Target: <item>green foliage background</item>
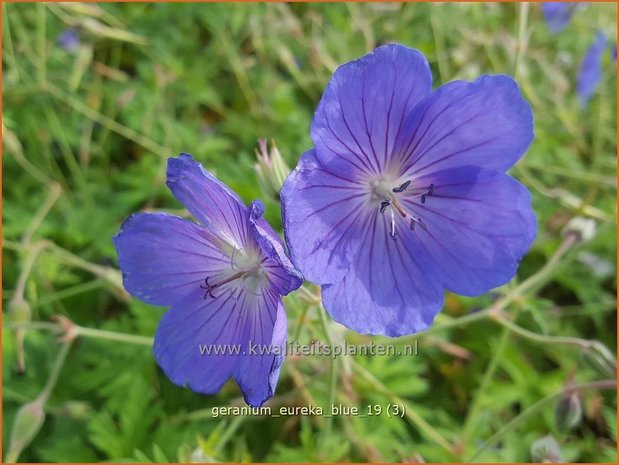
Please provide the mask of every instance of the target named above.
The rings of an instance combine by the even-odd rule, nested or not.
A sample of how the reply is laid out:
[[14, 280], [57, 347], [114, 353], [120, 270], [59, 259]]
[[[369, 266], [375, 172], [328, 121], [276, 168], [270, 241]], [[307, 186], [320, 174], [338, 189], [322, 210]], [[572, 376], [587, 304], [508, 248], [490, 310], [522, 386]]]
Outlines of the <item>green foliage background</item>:
[[[588, 108], [580, 109], [575, 94], [575, 78], [580, 59], [600, 28], [616, 43], [616, 4], [591, 4], [577, 13], [564, 33], [550, 35], [536, 4], [3, 4], [3, 442], [5, 455], [18, 408], [36, 399], [49, 379], [61, 348], [62, 325], [49, 318], [62, 314], [83, 329], [70, 346], [45, 407], [45, 421], [39, 431], [31, 421], [33, 441], [25, 441], [19, 461], [429, 461], [469, 460], [530, 461], [561, 456], [569, 461], [616, 462], [616, 392], [595, 384], [574, 392], [583, 411], [571, 429], [562, 428], [555, 418], [579, 413], [573, 403], [567, 411], [560, 392], [573, 384], [615, 379], [607, 361], [601, 368], [587, 361], [597, 355], [587, 341], [594, 339], [616, 352], [616, 68], [607, 53], [602, 84]], [[405, 418], [373, 417], [210, 417], [213, 406], [243, 405], [238, 388], [230, 382], [218, 396], [204, 397], [172, 385], [157, 368], [148, 344], [165, 309], [146, 306], [122, 293], [112, 239], [123, 219], [134, 211], [154, 208], [183, 213], [164, 185], [165, 158], [187, 150], [248, 201], [262, 196], [253, 167], [258, 138], [274, 139], [290, 167], [311, 144], [308, 131], [314, 109], [334, 67], [391, 40], [419, 49], [429, 58], [436, 85], [455, 79], [473, 79], [482, 73], [514, 73], [535, 113], [536, 141], [512, 173], [531, 189], [539, 222], [538, 238], [513, 283], [476, 299], [447, 295], [445, 308], [430, 332], [396, 341], [355, 335], [328, 319], [323, 326], [320, 309], [310, 298], [315, 289], [287, 298], [290, 341], [418, 343], [419, 355], [410, 357], [297, 357], [286, 360], [272, 406], [343, 404], [353, 406], [399, 404], [407, 408]], [[595, 232], [589, 242], [566, 242], [561, 232], [573, 216], [595, 221]], [[80, 31], [81, 47], [72, 53], [57, 46], [56, 37], [70, 24]], [[267, 219], [281, 231], [279, 204], [267, 198]], [[18, 373], [18, 357], [25, 353], [25, 373]], [[547, 446], [531, 445], [549, 435]]]

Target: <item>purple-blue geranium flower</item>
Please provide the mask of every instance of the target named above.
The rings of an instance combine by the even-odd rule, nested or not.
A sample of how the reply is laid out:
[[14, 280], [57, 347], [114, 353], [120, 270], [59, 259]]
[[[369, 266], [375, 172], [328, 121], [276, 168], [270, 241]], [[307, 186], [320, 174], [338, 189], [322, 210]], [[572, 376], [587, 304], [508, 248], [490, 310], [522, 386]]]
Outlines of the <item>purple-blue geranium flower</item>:
[[553, 33], [559, 33], [570, 23], [571, 18], [579, 4], [576, 2], [544, 2], [542, 5], [542, 12], [548, 28]]
[[585, 107], [595, 92], [602, 78], [602, 58], [607, 46], [607, 40], [605, 35], [599, 30], [593, 43], [588, 49], [583, 58], [579, 70], [577, 80], [577, 93], [581, 106]]
[[513, 278], [519, 262], [535, 238], [536, 222], [528, 190], [505, 173], [525, 152], [533, 139], [533, 121], [530, 107], [522, 97], [516, 83], [508, 76], [484, 76], [473, 82], [453, 81], [433, 91], [430, 67], [421, 52], [399, 45], [386, 45], [361, 58], [339, 67], [332, 77], [317, 108], [310, 131], [315, 147], [304, 154], [282, 188], [284, 227], [292, 261], [308, 280], [321, 285], [324, 306], [334, 319], [357, 332], [395, 336], [413, 333], [427, 328], [442, 307], [444, 288], [465, 295], [478, 295]]
[[72, 28], [67, 28], [58, 36], [57, 41], [58, 46], [68, 51], [74, 51], [78, 49], [80, 45], [80, 38], [78, 33], [76, 29]]
[[187, 153], [168, 160], [167, 185], [178, 199], [201, 224], [164, 213], [137, 213], [127, 219], [114, 239], [125, 288], [136, 297], [148, 304], [171, 307], [161, 320], [155, 337], [154, 354], [161, 368], [174, 383], [204, 394], [216, 394], [230, 377], [236, 380], [248, 404], [258, 407], [273, 395], [283, 358], [286, 339], [286, 317], [281, 297], [300, 286], [303, 280], [285, 254], [282, 241], [262, 216], [264, 208], [260, 201], [253, 201], [248, 209], [236, 194], [209, 173]]

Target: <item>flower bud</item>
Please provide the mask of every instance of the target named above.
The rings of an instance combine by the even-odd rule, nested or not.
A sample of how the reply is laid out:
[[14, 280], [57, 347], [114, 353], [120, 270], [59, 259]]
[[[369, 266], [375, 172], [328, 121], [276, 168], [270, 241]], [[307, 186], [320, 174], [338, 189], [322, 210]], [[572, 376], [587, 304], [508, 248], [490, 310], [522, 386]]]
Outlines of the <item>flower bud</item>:
[[29, 403], [24, 405], [19, 409], [15, 418], [11, 435], [9, 447], [6, 457], [7, 463], [12, 463], [16, 461], [23, 450], [29, 445], [39, 432], [44, 422], [45, 414], [42, 402], [37, 399]]
[[31, 322], [31, 308], [28, 302], [24, 299], [20, 297], [15, 297], [17, 298], [12, 299], [8, 305], [7, 312], [7, 321], [11, 323], [22, 324]]
[[545, 462], [564, 462], [563, 456], [558, 443], [552, 436], [548, 435], [536, 441], [531, 445], [530, 452], [532, 461], [540, 463]]
[[[28, 302], [20, 296], [15, 296], [8, 305], [7, 316], [7, 320], [12, 323], [19, 324], [26, 324], [30, 322], [32, 313], [31, 308]], [[22, 374], [25, 372], [25, 356], [24, 341], [26, 333], [26, 329], [17, 327], [13, 332], [15, 337], [15, 345], [17, 356], [17, 371]]]
[[583, 361], [591, 368], [601, 374], [615, 376], [617, 372], [617, 362], [616, 358], [612, 353], [605, 345], [598, 341], [591, 341], [590, 345], [582, 353]]
[[556, 405], [555, 414], [555, 420], [560, 430], [565, 431], [573, 429], [580, 423], [582, 416], [582, 406], [578, 394], [575, 392], [571, 392], [562, 397]]
[[562, 230], [562, 234], [564, 237], [573, 234], [577, 236], [579, 242], [586, 242], [592, 239], [596, 232], [596, 224], [594, 220], [590, 218], [579, 217], [575, 217], [570, 220]]
[[270, 151], [268, 150], [267, 141], [261, 138], [258, 142], [259, 147], [256, 151], [258, 162], [254, 165], [260, 186], [265, 196], [272, 198], [279, 201], [279, 193], [284, 182], [290, 171], [289, 167], [287, 166], [274, 142], [272, 142]]
[[60, 408], [61, 412], [65, 414], [69, 417], [76, 420], [86, 420], [91, 412], [91, 408], [86, 402], [78, 401], [66, 401]]

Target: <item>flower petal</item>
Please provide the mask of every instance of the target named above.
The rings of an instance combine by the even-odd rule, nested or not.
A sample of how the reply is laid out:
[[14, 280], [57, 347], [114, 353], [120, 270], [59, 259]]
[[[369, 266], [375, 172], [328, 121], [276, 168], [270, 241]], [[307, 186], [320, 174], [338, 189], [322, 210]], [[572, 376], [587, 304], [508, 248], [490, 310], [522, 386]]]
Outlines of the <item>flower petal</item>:
[[208, 232], [199, 225], [184, 219], [164, 213], [138, 213], [131, 216], [124, 222], [114, 240], [118, 255], [119, 265], [122, 272], [124, 286], [132, 295], [149, 304], [163, 306], [171, 305], [178, 301], [189, 291], [197, 289], [207, 276], [229, 267], [230, 260], [210, 241]]
[[602, 57], [607, 47], [607, 41], [606, 37], [602, 32], [598, 32], [595, 41], [588, 49], [581, 63], [577, 80], [577, 93], [582, 107], [585, 107], [595, 92], [602, 78]]
[[453, 81], [440, 87], [416, 107], [405, 123], [395, 146], [405, 176], [420, 175], [457, 166], [473, 165], [503, 171], [511, 167], [524, 153], [533, 139], [533, 116], [529, 105], [523, 98], [515, 81], [507, 76], [481, 76], [473, 83], [462, 81]]
[[361, 224], [365, 221], [360, 211], [364, 196], [357, 183], [353, 169], [340, 159], [333, 159], [324, 165], [317, 158], [312, 149], [303, 155], [296, 168], [287, 178], [281, 191], [284, 230], [292, 261], [307, 279], [317, 284], [335, 283], [346, 272], [360, 243]]
[[203, 394], [216, 394], [230, 377], [236, 377], [247, 401], [252, 406], [259, 405], [272, 395], [281, 362], [277, 355], [250, 356], [255, 366], [250, 368], [246, 366], [250, 339], [281, 344], [282, 323], [285, 331], [285, 317], [282, 321], [279, 312], [280, 298], [269, 289], [262, 289], [263, 293], [258, 294], [250, 292], [242, 287], [232, 285], [220, 289], [215, 299], [203, 299], [202, 293], [194, 292], [169, 309], [160, 322], [155, 338], [154, 353], [159, 365], [172, 382]]
[[264, 206], [261, 201], [257, 200], [251, 203], [249, 210], [249, 216], [250, 230], [263, 253], [270, 259], [265, 262], [264, 267], [268, 272], [277, 291], [281, 295], [285, 295], [300, 287], [303, 283], [303, 276], [296, 269], [286, 254], [283, 242], [266, 220], [262, 216], [264, 212]]
[[419, 51], [395, 44], [380, 47], [359, 59], [340, 66], [332, 76], [317, 108], [311, 127], [311, 135], [319, 159], [324, 163], [334, 157], [341, 157], [348, 163], [365, 172], [378, 172], [387, 163], [404, 118], [418, 102], [430, 93], [432, 81], [430, 69], [425, 58]]
[[415, 181], [421, 185], [433, 185], [433, 194], [422, 204], [409, 198], [404, 203], [409, 211], [422, 218], [427, 230], [414, 230], [424, 248], [440, 266], [440, 272], [444, 286], [448, 289], [462, 295], [478, 295], [509, 281], [515, 274], [520, 260], [530, 247], [536, 237], [536, 218], [531, 207], [531, 196], [526, 188], [506, 174], [477, 167], [460, 167], [430, 174]]
[[191, 155], [183, 153], [177, 157], [168, 159], [167, 174], [167, 185], [174, 195], [201, 224], [218, 236], [239, 248], [243, 248], [246, 243], [247, 234], [246, 221], [247, 210], [244, 204], [237, 194], [203, 168]]
[[[277, 310], [275, 315], [269, 312], [254, 313], [254, 319], [247, 328], [251, 343], [258, 346], [255, 354], [250, 354], [249, 349], [246, 355], [239, 359], [234, 372], [234, 376], [242, 391], [246, 402], [255, 407], [259, 407], [267, 400], [272, 397], [276, 387], [281, 367], [285, 358], [285, 352], [287, 337], [287, 323], [285, 311], [280, 299], [277, 299]], [[271, 320], [275, 316], [275, 323]]]
[[341, 281], [321, 287], [324, 307], [335, 320], [347, 327], [363, 334], [380, 334], [394, 337], [421, 331], [430, 326], [437, 313], [441, 310], [443, 302], [443, 286], [438, 277], [440, 273], [435, 263], [427, 254], [417, 238], [403, 221], [396, 221], [397, 238], [396, 242], [389, 236], [390, 228], [390, 215], [377, 213], [373, 217], [372, 224], [367, 228], [363, 248], [358, 249], [353, 263]]

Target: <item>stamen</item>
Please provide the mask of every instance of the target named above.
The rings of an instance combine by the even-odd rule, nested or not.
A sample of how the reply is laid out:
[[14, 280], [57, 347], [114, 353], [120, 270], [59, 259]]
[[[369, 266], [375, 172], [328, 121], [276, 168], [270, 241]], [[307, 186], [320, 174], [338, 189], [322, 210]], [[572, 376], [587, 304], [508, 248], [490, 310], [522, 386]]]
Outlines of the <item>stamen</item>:
[[213, 285], [209, 285], [208, 281], [210, 277], [206, 276], [204, 285], [200, 285], [200, 288], [205, 289], [206, 291], [203, 297], [205, 300], [209, 295], [212, 299], [216, 297], [212, 294], [213, 288], [214, 290], [216, 286], [217, 288], [217, 284]]
[[430, 184], [426, 192], [427, 193], [422, 194], [421, 197], [421, 203], [424, 204], [425, 204], [426, 198], [426, 196], [430, 196], [433, 194], [434, 190], [434, 184]]
[[412, 181], [408, 180], [406, 181], [398, 187], [393, 188], [392, 191], [395, 193], [400, 193], [406, 190], [411, 183], [411, 182]]
[[200, 288], [205, 289], [205, 293], [203, 297], [205, 300], [209, 296], [212, 298], [217, 298], [212, 293], [214, 289], [221, 286], [225, 284], [233, 281], [247, 274], [247, 272], [240, 271], [218, 283], [214, 284], [209, 284], [210, 276], [207, 276], [204, 281], [204, 285], [200, 285]]
[[384, 213], [384, 212], [389, 205], [391, 205], [391, 200], [385, 200], [381, 202], [380, 207], [380, 213]]
[[391, 229], [389, 233], [389, 236], [395, 241], [397, 241], [397, 235], [395, 227], [395, 216], [392, 209], [391, 211], [390, 209], [391, 217]]
[[416, 217], [411, 215], [410, 223], [409, 225], [410, 229], [414, 231], [417, 224], [420, 226], [423, 231], [427, 231], [427, 227], [426, 225], [420, 217]]

